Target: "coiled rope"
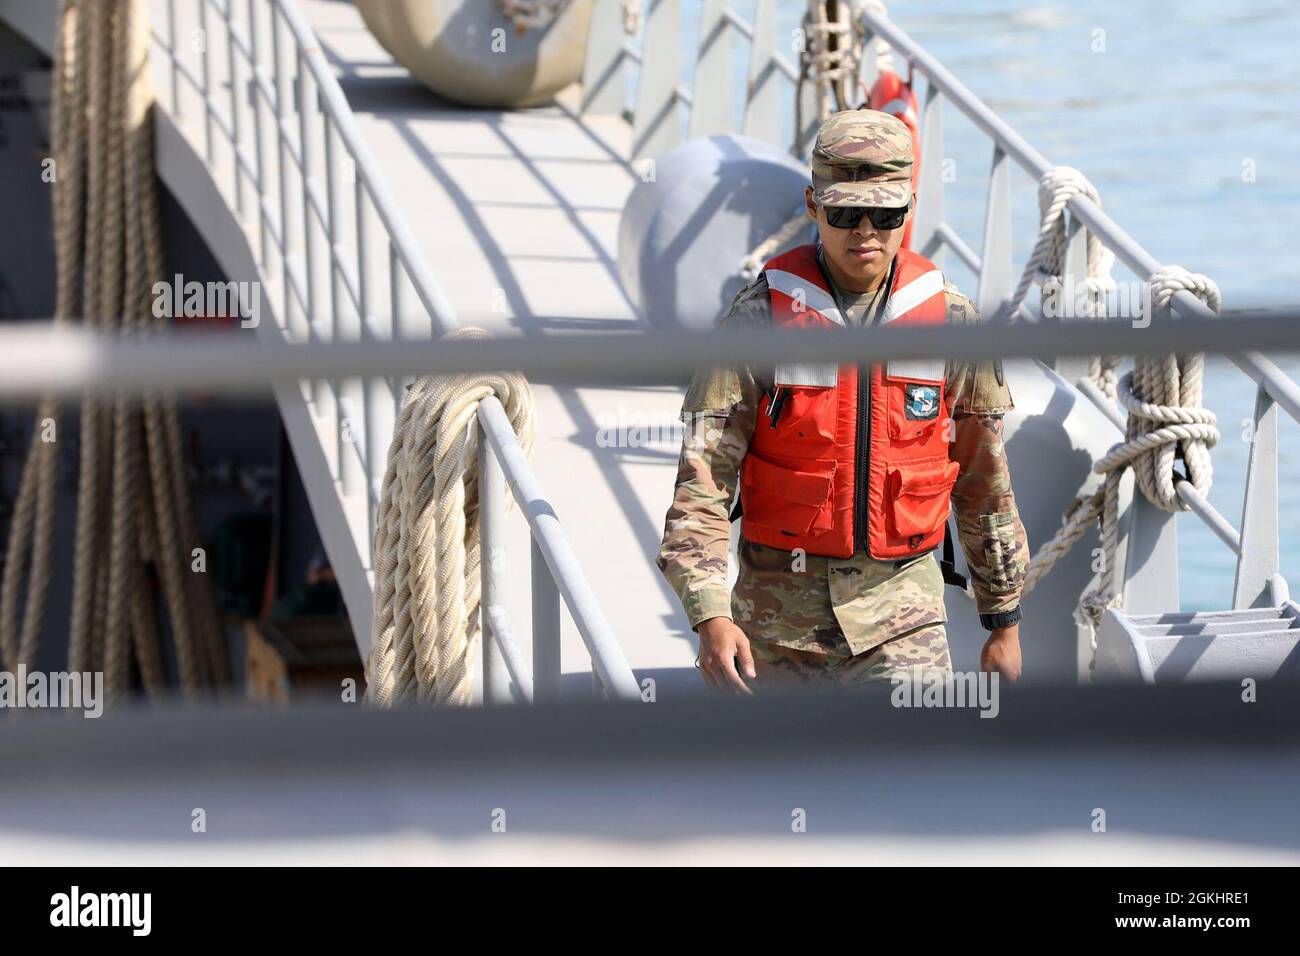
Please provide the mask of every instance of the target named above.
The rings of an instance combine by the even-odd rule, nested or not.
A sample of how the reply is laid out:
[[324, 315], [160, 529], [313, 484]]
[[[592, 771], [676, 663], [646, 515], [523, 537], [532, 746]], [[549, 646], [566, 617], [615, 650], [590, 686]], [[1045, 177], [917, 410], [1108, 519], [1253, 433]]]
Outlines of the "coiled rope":
[[[151, 566], [162, 583], [183, 691], [189, 693], [229, 681], [229, 665], [217, 608], [205, 574], [191, 572], [191, 553], [199, 538], [182, 449], [179, 416], [173, 400], [155, 393], [143, 397], [85, 398], [82, 403], [77, 515], [68, 667], [78, 671], [103, 671], [110, 701], [128, 693], [134, 659], [147, 692], [160, 693], [164, 681], [157, 609], [149, 574]], [[60, 15], [53, 90], [54, 206], [57, 286], [56, 322], [67, 323], [84, 314], [86, 324], [106, 333], [139, 333], [169, 321], [154, 318], [149, 296], [165, 269], [154, 178], [147, 0], [64, 0]], [[8, 666], [34, 666], [46, 608], [53, 541], [59, 403], [49, 397], [41, 403], [11, 527], [0, 597], [0, 650]]]
[[[535, 440], [534, 405], [531, 387], [521, 374], [505, 373], [421, 377], [410, 388], [397, 421], [388, 454], [374, 543], [376, 575], [371, 649], [366, 664], [369, 702], [383, 707], [406, 701], [439, 704], [468, 704], [473, 687], [473, 664], [480, 636], [479, 609], [481, 594], [476, 411], [481, 400], [494, 395], [502, 404], [525, 454], [530, 454]], [[482, 329], [464, 328], [451, 334], [460, 337], [487, 337]]]

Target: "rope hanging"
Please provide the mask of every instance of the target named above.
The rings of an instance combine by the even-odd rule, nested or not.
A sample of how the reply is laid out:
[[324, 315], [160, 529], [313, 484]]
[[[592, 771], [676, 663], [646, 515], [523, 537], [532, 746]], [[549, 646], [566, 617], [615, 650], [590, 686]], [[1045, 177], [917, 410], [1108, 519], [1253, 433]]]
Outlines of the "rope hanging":
[[[830, 116], [832, 101], [836, 110], [850, 109], [855, 106], [853, 93], [859, 89], [859, 73], [863, 55], [863, 33], [860, 19], [861, 3], [854, 3], [849, 0], [810, 0], [802, 22], [805, 40], [800, 55], [800, 75], [796, 91], [796, 104], [800, 103], [805, 82], [814, 87], [818, 123], [823, 122]], [[877, 41], [877, 56], [890, 57], [889, 48]], [[883, 14], [884, 4], [874, 0], [872, 8]], [[795, 130], [802, 132], [802, 116], [798, 116]]]
[[[1097, 190], [1080, 170], [1065, 166], [1056, 166], [1047, 171], [1039, 182], [1038, 199], [1040, 214], [1040, 230], [1017, 287], [1008, 305], [1007, 314], [1014, 316], [1018, 313], [1033, 282], [1043, 287], [1052, 282], [1060, 283], [1064, 280], [1067, 243], [1065, 213], [1069, 202], [1074, 196], [1083, 195], [1100, 208], [1101, 200]], [[1082, 280], [1087, 291], [1085, 303], [1086, 318], [1103, 319], [1105, 297], [1116, 289], [1116, 284], [1111, 275], [1115, 259], [1114, 254], [1090, 231], [1085, 235], [1086, 257], [1086, 275]], [[1089, 377], [1108, 398], [1116, 402], [1116, 369], [1121, 360], [1120, 356], [1095, 356], [1090, 359]], [[1064, 293], [1072, 296], [1075, 290], [1069, 289]]]
[[[205, 574], [191, 572], [191, 553], [199, 538], [182, 449], [179, 415], [172, 399], [153, 393], [141, 399], [124, 395], [82, 400], [77, 517], [68, 667], [77, 671], [103, 671], [110, 701], [128, 693], [133, 658], [147, 692], [158, 693], [164, 684], [158, 615], [149, 569], [160, 579], [173, 635], [182, 689], [189, 693], [229, 681], [229, 666], [217, 608]], [[153, 317], [150, 300], [153, 283], [164, 275], [164, 258], [154, 179], [147, 0], [63, 0], [54, 74], [52, 122], [56, 178], [53, 198], [57, 284], [56, 323], [68, 323], [83, 314], [88, 325], [104, 333], [136, 333], [167, 322]], [[53, 397], [41, 402], [11, 526], [0, 599], [0, 650], [8, 667], [34, 665], [46, 608], [53, 544], [57, 441], [46, 441], [47, 420], [59, 435], [60, 406]]]
[[[371, 650], [366, 663], [369, 702], [385, 707], [405, 701], [439, 704], [468, 704], [473, 687], [473, 664], [480, 635], [479, 610], [481, 593], [476, 410], [480, 400], [493, 395], [501, 402], [526, 455], [531, 453], [535, 437], [534, 404], [530, 386], [521, 375], [511, 373], [421, 377], [411, 386], [394, 429], [376, 522], [374, 557], [376, 573]], [[487, 337], [482, 329], [463, 328], [453, 336]]]

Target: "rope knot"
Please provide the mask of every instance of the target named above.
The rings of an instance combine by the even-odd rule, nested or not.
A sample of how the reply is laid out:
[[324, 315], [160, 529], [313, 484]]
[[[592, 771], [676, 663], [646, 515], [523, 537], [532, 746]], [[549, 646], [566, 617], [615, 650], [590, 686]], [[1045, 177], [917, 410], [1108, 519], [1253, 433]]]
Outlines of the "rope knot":
[[1221, 308], [1221, 295], [1217, 285], [1213, 280], [1203, 274], [1193, 273], [1181, 266], [1174, 265], [1162, 268], [1154, 272], [1148, 281], [1148, 286], [1152, 307], [1162, 311], [1168, 310], [1175, 294], [1180, 291], [1188, 291], [1199, 299], [1217, 314]]

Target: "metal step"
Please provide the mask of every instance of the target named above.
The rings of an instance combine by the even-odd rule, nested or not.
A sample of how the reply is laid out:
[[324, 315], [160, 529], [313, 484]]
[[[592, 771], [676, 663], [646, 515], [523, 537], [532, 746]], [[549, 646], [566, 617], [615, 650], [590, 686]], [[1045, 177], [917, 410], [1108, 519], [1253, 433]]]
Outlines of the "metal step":
[[1234, 680], [1247, 677], [1258, 679], [1300, 676], [1300, 606], [1290, 600], [1278, 606], [1243, 610], [1125, 616], [1122, 611], [1111, 610], [1105, 615], [1099, 632], [1094, 681], [1178, 682], [1192, 680]]

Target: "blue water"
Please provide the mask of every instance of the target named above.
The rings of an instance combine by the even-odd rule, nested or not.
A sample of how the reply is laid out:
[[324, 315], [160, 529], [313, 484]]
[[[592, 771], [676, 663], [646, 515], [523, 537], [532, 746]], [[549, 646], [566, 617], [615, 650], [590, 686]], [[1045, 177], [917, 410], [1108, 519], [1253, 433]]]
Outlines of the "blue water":
[[[1106, 211], [1157, 259], [1212, 276], [1222, 290], [1225, 308], [1300, 306], [1300, 59], [1300, 3], [1290, 0], [1152, 2], [1148, 0], [1029, 3], [1006, 0], [897, 0], [889, 5], [891, 16], [1052, 162], [1080, 168], [1098, 188]], [[1242, 425], [1253, 409], [1256, 386], [1225, 359], [1209, 357], [1204, 401], [1218, 416], [1223, 438], [1212, 452], [1215, 469], [1210, 501], [1235, 525], [1239, 525], [1248, 450]], [[991, 149], [984, 136], [953, 108], [945, 109], [945, 153], [955, 161], [955, 180], [945, 187], [947, 221], [979, 252]], [[1235, 558], [1194, 515], [1179, 518], [1181, 599], [1184, 610], [1230, 607]], [[1282, 566], [1294, 593], [1300, 594], [1300, 427], [1283, 414], [1280, 430]], [[1038, 220], [1035, 182], [1017, 169], [1013, 179], [1017, 263], [1029, 253]], [[789, 38], [802, 16], [804, 3], [782, 0], [779, 36]], [[949, 257], [945, 268], [965, 291], [975, 293], [974, 277]], [[1300, 381], [1300, 357], [1272, 356], [1290, 376]], [[683, 3], [683, 24], [693, 37], [699, 3]], [[744, 52], [737, 49], [736, 84], [744, 84]], [[754, 4], [740, 0], [732, 5], [751, 18]], [[1133, 278], [1117, 266], [1116, 279]]]

